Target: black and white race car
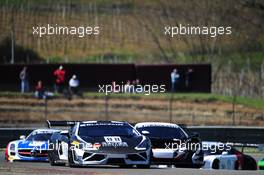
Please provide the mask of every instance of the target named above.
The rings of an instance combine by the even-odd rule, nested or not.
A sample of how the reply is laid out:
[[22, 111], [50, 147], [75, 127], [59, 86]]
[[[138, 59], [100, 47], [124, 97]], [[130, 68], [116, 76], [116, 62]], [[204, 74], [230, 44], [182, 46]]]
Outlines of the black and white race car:
[[71, 129], [68, 131], [62, 131], [53, 135], [52, 136], [48, 154], [51, 165], [54, 165], [68, 162], [69, 166], [101, 165], [109, 164], [112, 165], [118, 165], [124, 167], [131, 167], [135, 165], [142, 168], [146, 168], [150, 167], [151, 149], [151, 144], [149, 139], [143, 135], [142, 135], [127, 122], [107, 121], [93, 121], [71, 122], [66, 122], [48, 121], [49, 126], [56, 126], [71, 125]]
[[191, 135], [193, 136], [188, 136], [186, 132], [179, 126], [175, 124], [170, 123], [152, 122], [145, 122], [141, 123], [135, 124], [135, 128], [141, 133], [145, 135], [150, 138], [152, 146], [152, 164], [167, 165], [174, 165], [178, 167], [189, 167], [200, 168], [204, 164], [203, 159], [203, 154], [200, 137], [196, 134]]

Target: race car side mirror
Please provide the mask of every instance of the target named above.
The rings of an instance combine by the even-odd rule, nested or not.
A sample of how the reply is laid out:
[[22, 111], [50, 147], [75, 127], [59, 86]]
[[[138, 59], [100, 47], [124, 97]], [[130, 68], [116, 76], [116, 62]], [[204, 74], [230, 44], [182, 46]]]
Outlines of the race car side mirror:
[[144, 135], [149, 135], [150, 134], [149, 131], [146, 131], [144, 130], [140, 132]]
[[69, 132], [65, 130], [63, 131], [61, 131], [60, 134], [65, 136], [69, 137]]
[[19, 140], [25, 140], [26, 136], [25, 138], [25, 135], [21, 135], [19, 138], [21, 139]]

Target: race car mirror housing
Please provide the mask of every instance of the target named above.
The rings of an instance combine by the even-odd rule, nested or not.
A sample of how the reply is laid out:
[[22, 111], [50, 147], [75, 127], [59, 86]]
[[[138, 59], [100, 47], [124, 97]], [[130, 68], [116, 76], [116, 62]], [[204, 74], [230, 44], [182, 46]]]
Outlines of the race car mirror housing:
[[61, 135], [69, 137], [69, 132], [70, 131], [64, 130], [60, 132]]
[[26, 138], [26, 136], [24, 135], [20, 135], [19, 139], [20, 137], [20, 140], [25, 140]]
[[144, 130], [140, 132], [144, 135], [149, 135], [150, 134], [149, 131]]

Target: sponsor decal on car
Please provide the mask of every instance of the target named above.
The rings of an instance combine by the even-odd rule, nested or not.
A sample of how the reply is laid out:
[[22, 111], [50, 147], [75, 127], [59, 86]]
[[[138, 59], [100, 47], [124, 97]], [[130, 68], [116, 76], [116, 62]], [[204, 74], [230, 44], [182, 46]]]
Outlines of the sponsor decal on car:
[[29, 146], [38, 147], [43, 146], [41, 145], [45, 144], [45, 142], [35, 141], [32, 142], [28, 144]]
[[126, 142], [122, 142], [122, 139], [120, 137], [116, 136], [106, 136], [104, 137], [105, 141], [106, 142], [102, 142], [102, 146], [105, 147], [116, 147], [114, 148], [119, 147], [128, 147], [128, 144]]
[[102, 146], [105, 147], [116, 147], [114, 148], [119, 147], [128, 147], [128, 144], [125, 142], [119, 142], [121, 143], [117, 142], [102, 142]]
[[104, 138], [106, 142], [113, 142], [118, 143], [122, 142], [121, 138], [118, 136], [105, 136]]
[[101, 144], [99, 143], [94, 143], [93, 146], [94, 149], [99, 149], [101, 146]]
[[117, 122], [113, 122], [111, 123], [84, 123], [80, 124], [80, 127], [95, 126], [124, 126], [124, 124], [122, 123]]

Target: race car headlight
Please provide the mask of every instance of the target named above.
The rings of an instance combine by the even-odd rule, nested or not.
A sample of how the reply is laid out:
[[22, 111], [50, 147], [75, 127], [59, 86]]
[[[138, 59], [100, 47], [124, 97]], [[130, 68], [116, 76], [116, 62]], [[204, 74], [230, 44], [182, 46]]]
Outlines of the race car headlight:
[[75, 148], [84, 150], [87, 149], [91, 148], [94, 146], [90, 143], [84, 143], [76, 140], [71, 143]]
[[15, 151], [15, 144], [11, 144], [10, 147], [10, 151]]
[[149, 146], [148, 140], [144, 137], [143, 137], [142, 141], [134, 148], [137, 150], [146, 150]]
[[83, 149], [84, 145], [84, 143], [77, 141], [79, 140], [74, 140], [74, 142], [73, 140], [71, 144], [75, 147], [73, 148], [79, 149]]

